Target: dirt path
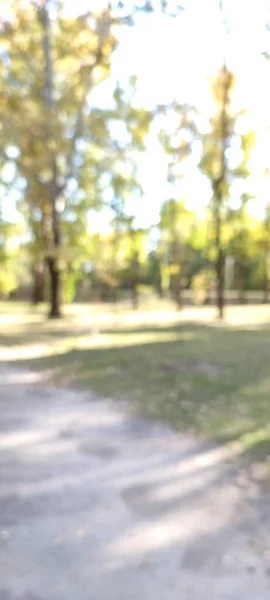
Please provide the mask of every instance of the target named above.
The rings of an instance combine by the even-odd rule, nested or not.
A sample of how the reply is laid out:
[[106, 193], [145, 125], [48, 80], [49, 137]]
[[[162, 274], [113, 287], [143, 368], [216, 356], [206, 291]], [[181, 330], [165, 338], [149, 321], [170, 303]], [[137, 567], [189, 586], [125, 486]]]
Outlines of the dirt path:
[[109, 400], [100, 401], [89, 393], [78, 393], [41, 384], [34, 373], [1, 368], [0, 417], [0, 600], [240, 600], [270, 600], [270, 557], [257, 505], [248, 501], [236, 475], [222, 459], [219, 449], [212, 450], [190, 438], [175, 433], [163, 425], [156, 425], [131, 417], [123, 406]]

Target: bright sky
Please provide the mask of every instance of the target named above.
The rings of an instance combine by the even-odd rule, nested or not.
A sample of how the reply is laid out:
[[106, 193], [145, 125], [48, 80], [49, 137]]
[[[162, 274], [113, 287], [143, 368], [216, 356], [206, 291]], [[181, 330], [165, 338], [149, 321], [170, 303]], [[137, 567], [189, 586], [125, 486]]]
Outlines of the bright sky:
[[[260, 53], [270, 47], [270, 33], [266, 32], [265, 24], [269, 15], [267, 2], [263, 0], [228, 0], [223, 4], [226, 9], [226, 17], [230, 25], [230, 35], [226, 38], [220, 20], [217, 0], [189, 0], [187, 10], [176, 19], [160, 17], [156, 18], [149, 41], [149, 26], [146, 19], [141, 19], [137, 28], [133, 32], [133, 40], [127, 37], [123, 40], [116, 65], [119, 71], [124, 68], [120, 52], [127, 54], [134, 71], [139, 74], [141, 103], [166, 102], [175, 97], [179, 102], [193, 102], [201, 111], [207, 114], [211, 109], [212, 101], [209, 89], [208, 77], [217, 72], [225, 52], [229, 67], [236, 73], [238, 84], [236, 99], [237, 109], [247, 108], [245, 127], [256, 131], [257, 144], [252, 163], [252, 181], [246, 184], [257, 196], [255, 200], [250, 202], [250, 209], [254, 214], [262, 216], [269, 185], [263, 178], [263, 169], [268, 166], [270, 154], [270, 137], [267, 128], [270, 123], [269, 107], [270, 103], [270, 65]], [[158, 219], [159, 206], [166, 193], [164, 162], [159, 158], [153, 142], [145, 164], [143, 176], [146, 195], [145, 202], [150, 223], [154, 213]], [[209, 184], [198, 174], [194, 177], [193, 171], [183, 184], [183, 193], [190, 208], [200, 211], [209, 199]], [[237, 206], [237, 195], [232, 200]], [[241, 184], [244, 192], [245, 182]], [[241, 191], [238, 186], [238, 198]]]
[[[138, 76], [138, 104], [150, 107], [157, 103], [166, 103], [173, 99], [194, 104], [207, 115], [211, 109], [211, 96], [209, 90], [209, 77], [214, 75], [222, 63], [222, 57], [225, 51], [229, 67], [236, 73], [238, 84], [236, 101], [237, 107], [247, 109], [245, 128], [256, 130], [257, 144], [252, 163], [252, 179], [250, 183], [256, 197], [250, 208], [257, 215], [262, 213], [269, 185], [263, 179], [264, 168], [269, 167], [270, 155], [270, 135], [267, 129], [270, 124], [270, 63], [262, 57], [261, 52], [270, 48], [270, 34], [265, 27], [269, 14], [268, 8], [270, 3], [266, 0], [224, 0], [224, 12], [230, 27], [230, 34], [225, 38], [219, 11], [219, 0], [186, 0], [186, 9], [176, 19], [159, 15], [138, 16], [136, 24], [131, 31], [122, 31], [119, 47], [113, 61], [112, 78], [122, 80], [133, 74]], [[173, 193], [166, 181], [167, 169], [164, 157], [152, 134], [149, 138], [147, 156], [140, 162], [140, 176], [144, 191], [142, 199], [130, 203], [129, 211], [136, 216], [138, 225], [145, 226], [157, 223], [161, 203]], [[192, 171], [186, 177], [179, 192], [185, 196], [190, 207], [200, 211], [209, 199], [209, 186], [199, 173]], [[67, 11], [76, 13], [99, 7], [104, 0], [66, 0]], [[111, 82], [106, 82], [95, 95], [98, 102], [106, 102], [112, 90]], [[96, 228], [106, 227], [106, 215], [97, 217]], [[235, 188], [234, 201], [237, 206], [237, 195], [240, 191]], [[0, 4], [0, 14], [6, 4], [3, 0]], [[92, 228], [96, 227], [91, 216]]]
[[[265, 26], [269, 16], [269, 2], [265, 0], [224, 0], [224, 15], [231, 31], [226, 37], [220, 17], [219, 0], [187, 0], [185, 10], [176, 19], [159, 15], [138, 16], [136, 25], [132, 30], [122, 32], [120, 44], [114, 58], [112, 76], [120, 80], [132, 74], [138, 75], [138, 103], [150, 108], [157, 103], [165, 103], [175, 99], [180, 102], [189, 102], [196, 105], [203, 113], [208, 114], [212, 107], [212, 100], [209, 88], [209, 78], [217, 73], [225, 53], [228, 66], [237, 74], [236, 110], [246, 108], [247, 114], [243, 127], [255, 130], [257, 142], [252, 161], [252, 177], [250, 182], [240, 182], [234, 186], [232, 204], [237, 207], [239, 196], [248, 187], [257, 198], [250, 202], [250, 212], [262, 217], [269, 184], [263, 177], [264, 169], [269, 166], [270, 154], [270, 135], [267, 129], [270, 125], [270, 65], [260, 53], [270, 47], [270, 35]], [[167, 169], [164, 157], [154, 138], [150, 136], [147, 154], [140, 163], [140, 175], [144, 190], [144, 195], [141, 200], [130, 203], [129, 211], [136, 215], [138, 225], [147, 226], [158, 222], [160, 206], [162, 202], [173, 194], [171, 187], [166, 183]], [[179, 193], [187, 199], [188, 206], [200, 212], [210, 199], [210, 186], [198, 173], [191, 172], [179, 186]], [[77, 10], [80, 2], [82, 12], [90, 5], [86, 0], [76, 0]], [[110, 83], [103, 85], [106, 102], [109, 94]], [[97, 226], [101, 227], [102, 217], [98, 217]], [[67, 0], [71, 7], [72, 0]]]

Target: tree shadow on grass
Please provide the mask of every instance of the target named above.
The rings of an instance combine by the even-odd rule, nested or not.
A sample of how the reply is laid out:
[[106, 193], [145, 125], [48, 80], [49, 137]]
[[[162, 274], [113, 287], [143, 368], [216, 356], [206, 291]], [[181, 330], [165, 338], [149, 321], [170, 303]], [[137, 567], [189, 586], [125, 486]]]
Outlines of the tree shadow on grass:
[[[23, 331], [0, 337], [3, 346], [24, 345], [61, 340], [71, 335], [75, 342], [89, 337], [89, 347], [84, 349], [74, 347], [57, 353], [57, 348], [53, 348], [53, 355], [23, 360], [23, 354], [19, 364], [51, 372], [59, 381], [73, 385], [90, 386], [101, 394], [128, 398], [147, 414], [174, 422], [178, 426], [193, 427], [200, 432], [203, 411], [205, 421], [209, 419], [217, 430], [219, 437], [234, 437], [217, 420], [224, 421], [236, 419], [236, 429], [247, 429], [246, 416], [259, 427], [269, 420], [267, 397], [269, 390], [268, 386], [262, 387], [262, 382], [267, 382], [270, 334], [268, 329], [229, 328], [223, 325], [210, 326], [200, 323], [185, 323], [126, 328], [120, 327], [105, 327], [99, 336], [91, 336], [88, 328], [73, 329], [65, 324], [59, 328], [40, 328], [38, 323], [27, 325]], [[217, 367], [217, 372], [202, 373], [198, 367], [201, 362], [208, 362]], [[162, 334], [175, 334], [175, 339], [169, 340]], [[154, 335], [150, 343], [147, 334]]]
[[[132, 409], [143, 415], [166, 421], [181, 429], [194, 431], [210, 438], [225, 442], [231, 441], [246, 433], [263, 427], [270, 421], [269, 395], [270, 391], [269, 370], [269, 355], [270, 331], [263, 329], [238, 329], [189, 323], [179, 325], [138, 327], [130, 329], [108, 328], [98, 336], [89, 337], [89, 347], [68, 349], [58, 352], [54, 347], [52, 356], [18, 360], [18, 364], [48, 372], [59, 382], [68, 386], [80, 386], [94, 390], [102, 396], [128, 399]], [[200, 371], [200, 363], [214, 365], [218, 369], [204, 372]], [[169, 340], [162, 335], [166, 333], [175, 334], [175, 339]], [[146, 334], [152, 334], [153, 338], [150, 343]], [[89, 336], [88, 332], [77, 338]], [[165, 367], [172, 364], [170, 369]]]

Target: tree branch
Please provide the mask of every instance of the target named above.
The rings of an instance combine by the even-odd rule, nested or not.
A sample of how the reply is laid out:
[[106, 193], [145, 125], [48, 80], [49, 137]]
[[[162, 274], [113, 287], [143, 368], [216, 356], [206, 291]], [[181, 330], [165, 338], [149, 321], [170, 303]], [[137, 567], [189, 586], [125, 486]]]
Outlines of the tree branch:
[[107, 9], [103, 12], [102, 25], [99, 38], [99, 43], [94, 63], [93, 63], [89, 69], [89, 79], [80, 104], [76, 119], [73, 135], [71, 141], [70, 153], [67, 162], [67, 167], [66, 180], [61, 189], [64, 190], [69, 179], [73, 176], [74, 170], [74, 160], [76, 144], [77, 141], [80, 137], [82, 132], [84, 112], [86, 105], [89, 93], [93, 84], [93, 75], [95, 68], [99, 65], [102, 60], [104, 43], [108, 34], [110, 28], [111, 22], [109, 18], [109, 9]]

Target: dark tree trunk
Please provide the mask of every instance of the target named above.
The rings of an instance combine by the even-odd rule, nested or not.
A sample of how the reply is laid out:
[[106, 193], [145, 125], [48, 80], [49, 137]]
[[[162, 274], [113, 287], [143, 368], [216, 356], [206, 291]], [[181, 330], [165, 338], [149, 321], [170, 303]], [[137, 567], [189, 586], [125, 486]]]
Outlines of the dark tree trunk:
[[181, 310], [183, 306], [183, 300], [182, 295], [183, 289], [181, 277], [179, 273], [171, 275], [169, 290], [170, 288], [170, 294], [173, 301], [175, 302], [177, 310]]
[[156, 286], [156, 290], [159, 298], [161, 299], [164, 298], [164, 291], [162, 286], [162, 282], [160, 281], [158, 281]]
[[[216, 304], [218, 312], [218, 318], [223, 320], [224, 312], [224, 306], [225, 302], [224, 297], [224, 255], [221, 242], [221, 234], [222, 222], [221, 213], [222, 199], [223, 201], [222, 194], [220, 188], [221, 181], [219, 181], [214, 188], [214, 217], [215, 233], [216, 255], [215, 269], [216, 271]], [[224, 174], [222, 174], [222, 183], [223, 181]]]
[[180, 278], [179, 278], [176, 284], [175, 293], [175, 298], [177, 310], [181, 310], [183, 307], [182, 287], [182, 283]]
[[61, 318], [61, 278], [59, 269], [57, 267], [57, 263], [56, 259], [52, 258], [48, 258], [47, 262], [50, 278], [50, 307], [49, 318]]
[[40, 264], [36, 264], [38, 265], [34, 265], [33, 274], [33, 289], [32, 298], [33, 304], [37, 305], [38, 304], [42, 302], [44, 302], [44, 266]]
[[216, 252], [216, 277], [217, 299], [218, 318], [222, 319], [224, 315], [224, 307], [225, 303], [224, 292], [224, 254], [222, 246], [222, 211], [224, 196], [224, 190], [227, 180], [227, 171], [226, 152], [228, 144], [228, 116], [229, 94], [231, 83], [231, 76], [227, 68], [225, 62], [221, 74], [222, 94], [220, 118], [220, 140], [221, 144], [220, 163], [220, 170], [218, 178], [213, 182], [214, 200], [214, 214], [215, 230]]
[[[44, 97], [48, 114], [47, 137], [47, 142], [54, 140], [54, 133], [52, 125], [56, 110], [54, 94], [53, 51], [51, 37], [51, 22], [48, 5], [49, 0], [43, 0], [39, 14], [43, 29], [43, 47], [45, 63], [44, 70]], [[62, 187], [59, 188], [57, 181], [57, 158], [54, 152], [51, 153], [51, 179], [48, 187], [48, 191], [51, 205], [51, 212], [53, 251], [56, 253], [61, 247], [61, 239], [60, 216], [59, 210], [57, 207], [57, 200]], [[58, 259], [54, 256], [48, 255], [47, 262], [50, 278], [50, 307], [49, 318], [58, 318], [62, 315], [60, 309], [61, 303], [61, 285], [60, 274], [58, 264]]]
[[159, 298], [163, 298], [164, 296], [163, 284], [162, 280], [161, 263], [159, 262], [157, 266], [157, 271], [156, 286], [156, 290], [159, 297]]
[[132, 284], [131, 289], [131, 298], [132, 306], [133, 310], [137, 310], [139, 306], [139, 296], [138, 291], [137, 284]]
[[224, 294], [224, 259], [223, 252], [221, 248], [219, 248], [218, 251], [218, 257], [216, 263], [217, 290], [217, 300], [218, 316], [221, 320], [222, 319], [224, 315], [224, 307], [225, 303]]

